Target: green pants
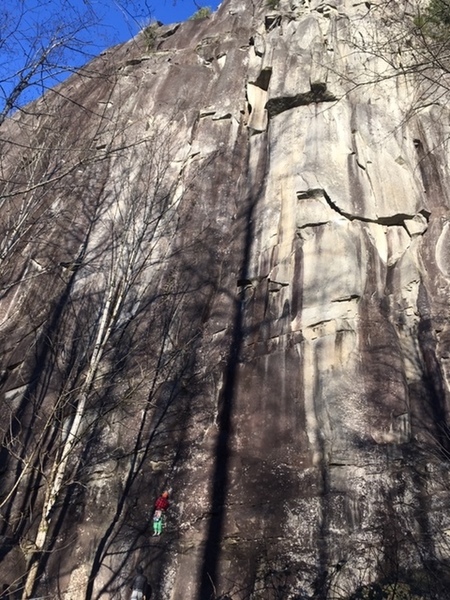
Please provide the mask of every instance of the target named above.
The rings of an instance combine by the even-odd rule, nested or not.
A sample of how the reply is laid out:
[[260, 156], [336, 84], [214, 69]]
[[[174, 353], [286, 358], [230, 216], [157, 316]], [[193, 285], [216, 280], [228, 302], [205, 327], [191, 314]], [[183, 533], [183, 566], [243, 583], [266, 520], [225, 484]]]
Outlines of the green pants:
[[157, 520], [153, 520], [153, 531], [154, 535], [161, 535], [161, 534], [163, 530], [163, 516], [161, 516], [161, 518]]

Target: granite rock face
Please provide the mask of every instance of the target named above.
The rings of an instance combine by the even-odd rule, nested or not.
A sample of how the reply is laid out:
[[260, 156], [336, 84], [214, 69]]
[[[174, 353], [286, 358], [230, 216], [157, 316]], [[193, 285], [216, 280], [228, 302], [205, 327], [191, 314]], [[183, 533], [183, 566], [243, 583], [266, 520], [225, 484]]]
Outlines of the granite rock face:
[[[67, 600], [126, 599], [135, 564], [143, 565], [157, 600], [375, 598], [377, 593], [409, 593], [411, 598], [445, 598], [449, 557], [450, 503], [448, 416], [450, 363], [449, 111], [442, 97], [412, 106], [423, 82], [410, 77], [383, 77], [385, 61], [354, 42], [381, 37], [379, 16], [368, 3], [279, 0], [274, 9], [254, 0], [226, 0], [210, 18], [141, 32], [133, 41], [105, 52], [73, 78], [2, 125], [2, 244], [0, 248], [2, 389], [1, 577], [20, 599], [29, 584], [37, 595]], [[163, 537], [151, 538], [152, 505], [163, 487], [170, 491], [171, 504]]]

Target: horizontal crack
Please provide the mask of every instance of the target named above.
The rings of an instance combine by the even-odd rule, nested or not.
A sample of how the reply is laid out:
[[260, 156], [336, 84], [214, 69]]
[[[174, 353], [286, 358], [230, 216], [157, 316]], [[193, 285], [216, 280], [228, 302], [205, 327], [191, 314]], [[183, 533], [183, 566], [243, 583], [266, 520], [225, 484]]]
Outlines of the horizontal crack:
[[[323, 196], [330, 208], [341, 216], [351, 221], [357, 220], [363, 222], [374, 223], [387, 226], [404, 226], [404, 222], [407, 220], [413, 220], [416, 215], [413, 215], [405, 213], [396, 213], [396, 214], [384, 217], [372, 218], [354, 215], [345, 211], [340, 208], [332, 201], [330, 197], [324, 189], [321, 190], [310, 190], [311, 197], [317, 197], [319, 191], [323, 192]], [[422, 210], [417, 214], [420, 214], [428, 221], [430, 214], [428, 210]], [[299, 199], [305, 198], [307, 193], [304, 192], [296, 194]]]
[[350, 294], [350, 295], [333, 300], [330, 301], [333, 303], [346, 302], [354, 300], [359, 300], [360, 298], [360, 296], [356, 294]]

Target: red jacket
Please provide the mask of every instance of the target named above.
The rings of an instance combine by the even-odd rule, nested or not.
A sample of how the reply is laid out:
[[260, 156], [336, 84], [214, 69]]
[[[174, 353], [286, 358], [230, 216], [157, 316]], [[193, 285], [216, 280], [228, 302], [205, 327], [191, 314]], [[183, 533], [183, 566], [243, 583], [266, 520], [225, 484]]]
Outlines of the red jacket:
[[161, 496], [156, 500], [155, 505], [155, 510], [157, 510], [166, 511], [167, 510], [169, 506], [169, 502], [167, 498], [162, 496]]

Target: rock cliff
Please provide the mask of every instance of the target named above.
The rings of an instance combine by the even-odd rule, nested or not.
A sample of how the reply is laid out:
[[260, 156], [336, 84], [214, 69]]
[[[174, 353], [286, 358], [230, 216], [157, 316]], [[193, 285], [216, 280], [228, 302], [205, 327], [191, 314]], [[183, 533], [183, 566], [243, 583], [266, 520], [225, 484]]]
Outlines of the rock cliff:
[[[447, 598], [450, 506], [448, 414], [450, 363], [449, 113], [444, 92], [416, 75], [388, 69], [397, 63], [385, 48], [387, 13], [368, 2], [226, 0], [211, 17], [170, 26], [151, 25], [128, 43], [111, 49], [1, 126], [2, 241], [0, 246], [1, 398], [1, 578], [17, 598], [44, 597], [79, 600], [128, 598], [134, 566], [141, 563], [158, 600], [248, 599]], [[163, 537], [150, 537], [153, 501], [163, 489], [169, 490], [171, 504]]]

